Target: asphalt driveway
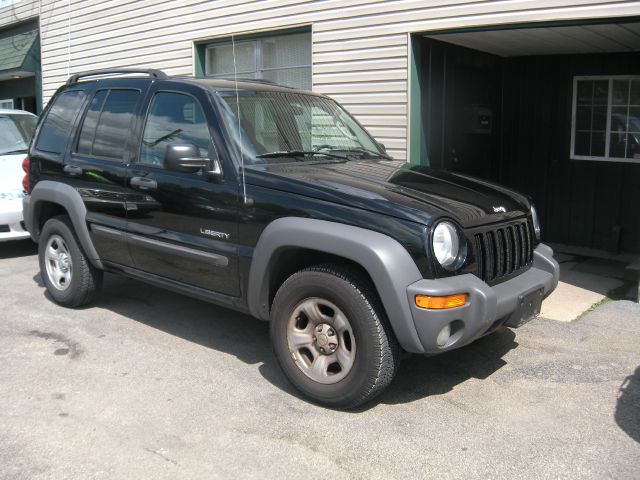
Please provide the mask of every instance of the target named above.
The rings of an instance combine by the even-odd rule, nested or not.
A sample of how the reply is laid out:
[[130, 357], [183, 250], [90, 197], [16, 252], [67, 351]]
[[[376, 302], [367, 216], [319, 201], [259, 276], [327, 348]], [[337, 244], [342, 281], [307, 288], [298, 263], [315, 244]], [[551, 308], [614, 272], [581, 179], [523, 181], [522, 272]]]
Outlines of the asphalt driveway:
[[606, 302], [576, 322], [564, 323], [539, 319], [515, 331], [504, 329], [461, 350], [433, 358], [415, 356], [406, 358], [393, 385], [377, 402], [355, 412], [337, 412], [314, 406], [298, 398], [279, 370], [270, 349], [267, 324], [233, 312], [123, 278], [107, 276], [102, 297], [94, 307], [75, 311], [58, 307], [46, 297], [38, 272], [35, 248], [30, 242], [0, 245], [0, 479], [229, 478], [535, 478], [640, 478], [640, 305], [629, 302]]

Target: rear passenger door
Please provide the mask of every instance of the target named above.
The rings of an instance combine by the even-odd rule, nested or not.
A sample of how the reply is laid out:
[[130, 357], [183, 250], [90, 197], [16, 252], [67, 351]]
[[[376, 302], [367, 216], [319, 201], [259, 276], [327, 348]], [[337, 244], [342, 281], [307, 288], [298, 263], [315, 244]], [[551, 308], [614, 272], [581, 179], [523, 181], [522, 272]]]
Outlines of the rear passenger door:
[[139, 88], [112, 86], [102, 88], [98, 82], [88, 107], [80, 123], [73, 147], [64, 167], [64, 173], [70, 182], [79, 192], [87, 209], [87, 221], [90, 227], [90, 234], [95, 247], [102, 261], [131, 267], [133, 263], [126, 240], [126, 210], [128, 202], [135, 202], [135, 196], [141, 196], [137, 192], [128, 190], [125, 185], [126, 165], [130, 160], [131, 148], [135, 143], [134, 137], [137, 124], [136, 120], [145, 88], [144, 84]]
[[[209, 98], [202, 89], [177, 82], [168, 89], [155, 88], [150, 95], [138, 150], [138, 157], [128, 170], [127, 185], [144, 195], [148, 200], [128, 207], [128, 225], [130, 246], [135, 266], [139, 270], [211, 291], [239, 297], [238, 260], [238, 225], [237, 221], [239, 188], [237, 178], [219, 156], [212, 134], [218, 126]], [[196, 173], [177, 172], [165, 168], [164, 155], [168, 145], [196, 145], [201, 158], [218, 159], [223, 167], [223, 176], [214, 178], [201, 171]]]

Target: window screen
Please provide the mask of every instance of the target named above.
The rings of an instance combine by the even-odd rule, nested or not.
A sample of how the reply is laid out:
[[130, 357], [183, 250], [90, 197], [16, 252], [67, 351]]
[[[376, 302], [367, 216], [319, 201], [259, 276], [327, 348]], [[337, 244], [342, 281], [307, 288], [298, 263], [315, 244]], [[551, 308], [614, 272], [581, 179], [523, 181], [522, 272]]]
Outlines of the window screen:
[[213, 77], [233, 79], [236, 72], [239, 78], [252, 78], [269, 80], [283, 85], [310, 90], [312, 86], [311, 77], [311, 37], [309, 33], [294, 34], [271, 36], [249, 41], [235, 42], [235, 70], [234, 66], [234, 51], [231, 43], [208, 46], [207, 53], [206, 74]]
[[80, 109], [85, 95], [85, 91], [76, 90], [72, 91], [67, 91], [54, 98], [53, 103], [41, 128], [36, 144], [36, 148], [42, 151], [60, 154], [64, 151], [69, 136], [71, 132], [72, 125]]
[[93, 99], [83, 123], [77, 149], [78, 153], [94, 156], [116, 159], [123, 159], [127, 139], [131, 132], [133, 116], [140, 94], [138, 90], [103, 90], [97, 92]]

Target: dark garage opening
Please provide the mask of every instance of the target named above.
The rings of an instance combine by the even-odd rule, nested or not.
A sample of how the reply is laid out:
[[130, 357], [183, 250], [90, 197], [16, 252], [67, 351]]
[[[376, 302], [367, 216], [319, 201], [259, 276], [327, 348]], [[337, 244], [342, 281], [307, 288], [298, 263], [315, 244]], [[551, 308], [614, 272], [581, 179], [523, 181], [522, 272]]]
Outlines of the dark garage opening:
[[533, 197], [543, 222], [545, 241], [617, 253], [640, 253], [640, 20], [636, 19], [586, 25], [548, 25], [544, 27], [508, 28], [497, 30], [414, 35], [412, 39], [413, 66], [411, 96], [411, 160], [491, 180], [514, 188]]

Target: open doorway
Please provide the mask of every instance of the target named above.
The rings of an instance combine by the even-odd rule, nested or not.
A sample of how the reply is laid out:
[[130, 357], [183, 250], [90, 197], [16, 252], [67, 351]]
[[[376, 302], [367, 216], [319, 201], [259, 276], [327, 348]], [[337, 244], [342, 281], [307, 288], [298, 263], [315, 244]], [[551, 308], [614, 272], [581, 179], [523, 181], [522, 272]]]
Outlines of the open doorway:
[[[478, 177], [509, 186], [532, 197], [542, 217], [546, 241], [613, 252], [640, 253], [640, 159], [617, 151], [633, 152], [631, 148], [620, 148], [620, 142], [634, 142], [635, 115], [640, 111], [640, 58], [640, 18], [594, 24], [503, 26], [498, 30], [477, 30], [421, 34], [412, 36], [413, 66], [411, 96], [411, 161]], [[595, 96], [578, 95], [578, 87], [587, 91], [590, 82], [604, 90]], [[593, 146], [586, 156], [584, 150], [587, 136]]]

